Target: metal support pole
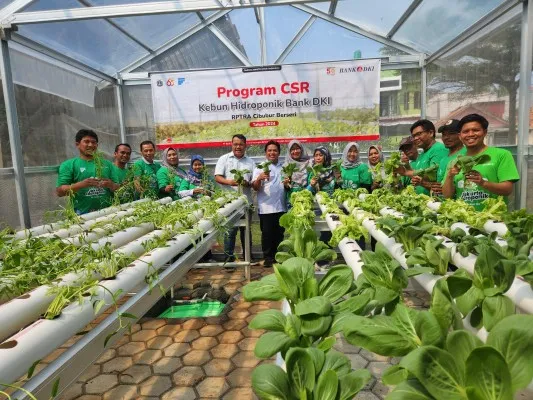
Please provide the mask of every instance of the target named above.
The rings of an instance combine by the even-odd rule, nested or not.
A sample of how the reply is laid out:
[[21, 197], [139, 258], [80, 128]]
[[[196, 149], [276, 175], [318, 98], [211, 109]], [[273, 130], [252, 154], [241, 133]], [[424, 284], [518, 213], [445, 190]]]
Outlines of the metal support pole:
[[266, 41], [265, 20], [264, 9], [265, 8], [261, 7], [257, 9], [258, 11], [260, 34], [260, 38], [261, 60], [261, 65], [264, 65], [263, 66], [267, 64], [267, 50]]
[[24, 171], [24, 164], [16, 104], [15, 91], [12, 75], [8, 41], [10, 38], [10, 31], [4, 31], [4, 34], [0, 41], [0, 54], [1, 58], [0, 63], [0, 71], [2, 82], [10, 144], [11, 154], [15, 180], [15, 187], [18, 204], [19, 220], [22, 228], [31, 228], [31, 223], [28, 199]]
[[248, 283], [251, 278], [251, 252], [252, 248], [251, 241], [251, 222], [252, 216], [250, 210], [246, 210], [245, 215], [246, 222], [245, 227], [245, 242], [244, 247], [245, 245], [244, 258], [246, 263], [245, 268], [245, 277]]
[[117, 104], [117, 108], [119, 121], [119, 127], [120, 143], [127, 143], [126, 134], [124, 114], [123, 95], [122, 85], [123, 83], [122, 79], [119, 79], [117, 85], [115, 85], [115, 92]]
[[521, 178], [520, 181], [519, 192], [515, 202], [518, 208], [522, 208], [526, 207], [528, 179], [528, 163], [527, 148], [529, 140], [530, 93], [533, 58], [533, 0], [525, 0], [523, 4], [521, 31], [520, 70], [520, 80], [518, 96], [519, 101], [518, 114], [517, 156], [518, 171]]
[[421, 92], [420, 90], [421, 96], [420, 102], [421, 106], [421, 118], [424, 119], [426, 118], [427, 110], [426, 111], [427, 105], [427, 70], [425, 65], [421, 67]]

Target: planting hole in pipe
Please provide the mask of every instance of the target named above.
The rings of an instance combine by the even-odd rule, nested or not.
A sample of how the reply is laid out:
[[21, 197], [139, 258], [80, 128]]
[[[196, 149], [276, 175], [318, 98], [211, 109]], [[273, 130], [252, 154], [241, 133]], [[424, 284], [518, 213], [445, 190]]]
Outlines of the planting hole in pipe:
[[30, 294], [24, 294], [22, 295], [17, 297], [17, 299], [27, 299], [31, 297]]
[[16, 347], [18, 343], [16, 340], [9, 340], [11, 341], [7, 341], [0, 344], [0, 349], [10, 349]]

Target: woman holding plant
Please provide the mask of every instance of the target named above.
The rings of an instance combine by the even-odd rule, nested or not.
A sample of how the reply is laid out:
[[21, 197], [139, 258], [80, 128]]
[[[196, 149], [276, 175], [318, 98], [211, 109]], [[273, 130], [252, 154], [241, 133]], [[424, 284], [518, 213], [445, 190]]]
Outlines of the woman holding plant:
[[191, 162], [190, 167], [184, 179], [182, 179], [178, 189], [180, 197], [188, 197], [186, 196], [196, 197], [214, 190], [215, 183], [214, 178], [206, 173], [205, 162], [202, 156], [198, 155], [193, 155], [191, 158]]
[[179, 166], [179, 156], [177, 150], [173, 148], [167, 148], [162, 152], [161, 161], [161, 167], [157, 172], [157, 180], [159, 188], [159, 192], [162, 197], [169, 196], [174, 200], [180, 199], [179, 189], [182, 181], [188, 175]]
[[371, 191], [382, 187], [384, 183], [386, 176], [384, 169], [384, 157], [382, 152], [380, 146], [371, 145], [368, 150], [368, 166], [371, 173], [372, 178]]
[[330, 152], [325, 146], [320, 146], [314, 149], [312, 166], [307, 168], [309, 173], [307, 190], [308, 189], [314, 194], [320, 191], [324, 191], [331, 196], [335, 190], [336, 182], [334, 171], [331, 167], [332, 159]]
[[442, 189], [444, 197], [461, 199], [475, 207], [479, 211], [484, 208], [483, 201], [489, 198], [495, 198], [499, 196], [505, 196], [505, 201], [512, 192], [514, 183], [520, 179], [513, 157], [509, 151], [502, 149], [488, 146], [484, 143], [489, 123], [483, 116], [476, 114], [470, 114], [461, 119], [458, 126], [460, 138], [466, 148], [466, 156], [458, 156], [454, 165], [448, 171]]
[[309, 157], [306, 153], [304, 148], [298, 140], [291, 140], [288, 145], [288, 150], [283, 167], [284, 178], [283, 183], [286, 193], [287, 202], [290, 208], [289, 201], [291, 194], [305, 189], [307, 185], [308, 175], [307, 169], [310, 165]]
[[342, 182], [341, 185], [342, 189], [357, 189], [361, 187], [365, 188], [369, 190], [372, 184], [372, 177], [370, 172], [368, 166], [360, 161], [359, 150], [359, 145], [355, 142], [350, 142], [345, 147], [342, 154], [341, 175]]

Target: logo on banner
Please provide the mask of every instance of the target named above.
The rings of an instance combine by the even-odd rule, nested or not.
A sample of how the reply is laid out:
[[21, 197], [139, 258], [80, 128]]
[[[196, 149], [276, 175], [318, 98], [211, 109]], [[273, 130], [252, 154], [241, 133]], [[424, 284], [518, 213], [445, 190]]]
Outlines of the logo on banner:
[[158, 87], [162, 87], [163, 85], [163, 81], [161, 80], [157, 80], [157, 81], [156, 83]]
[[326, 70], [328, 75], [335, 75], [336, 71], [336, 68], [334, 67], [328, 67]]
[[339, 68], [339, 73], [354, 73], [367, 72], [374, 71], [374, 66], [356, 66], [358, 67]]
[[177, 80], [178, 86], [182, 85], [185, 81], [185, 78], [178, 78], [178, 82]]
[[175, 82], [176, 81], [172, 78], [169, 78], [166, 83], [167, 86], [174, 86]]

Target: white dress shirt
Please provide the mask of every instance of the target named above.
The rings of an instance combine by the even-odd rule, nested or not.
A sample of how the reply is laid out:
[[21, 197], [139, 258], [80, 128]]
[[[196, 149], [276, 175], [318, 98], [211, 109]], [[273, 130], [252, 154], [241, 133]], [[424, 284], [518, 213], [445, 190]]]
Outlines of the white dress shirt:
[[[261, 214], [269, 214], [283, 212], [287, 212], [285, 190], [283, 185], [282, 172], [282, 163], [278, 161], [278, 164], [269, 164], [270, 173], [270, 177], [268, 181], [262, 181], [259, 189], [257, 193], [258, 213]], [[261, 169], [255, 168], [253, 172], [253, 181], [264, 171]]]
[[[253, 171], [255, 167], [255, 162], [249, 157], [245, 155], [239, 159], [232, 152], [222, 155], [217, 162], [214, 173], [215, 175], [220, 175], [227, 179], [234, 179], [234, 174], [229, 171], [234, 169], [239, 170], [246, 170]], [[243, 192], [247, 197], [249, 202], [252, 203], [251, 191], [251, 187], [243, 187]], [[218, 184], [225, 190], [238, 190], [238, 186], [222, 185]], [[244, 175], [244, 179], [251, 182], [252, 172], [251, 172]]]

